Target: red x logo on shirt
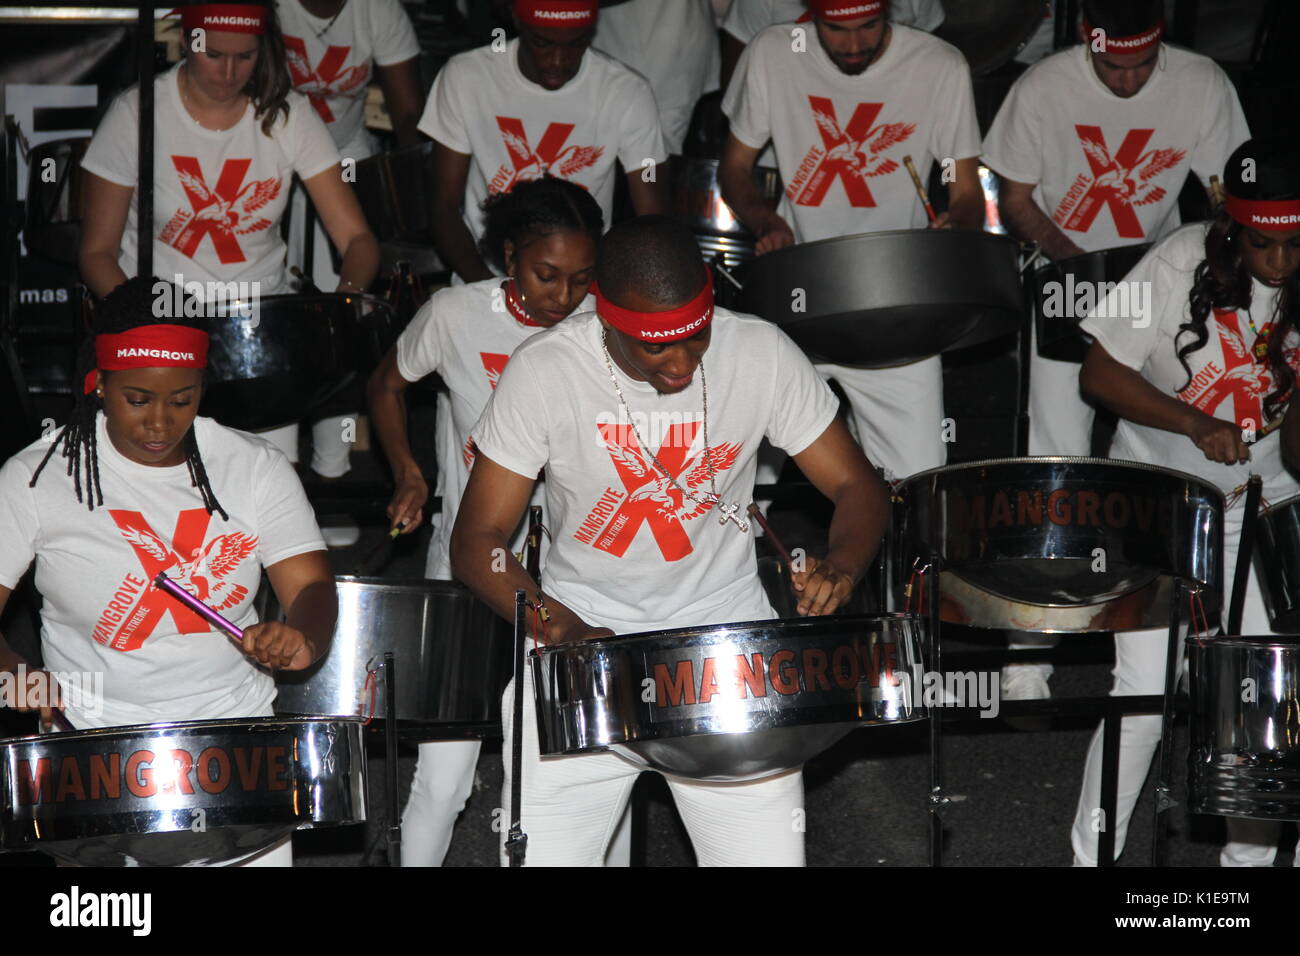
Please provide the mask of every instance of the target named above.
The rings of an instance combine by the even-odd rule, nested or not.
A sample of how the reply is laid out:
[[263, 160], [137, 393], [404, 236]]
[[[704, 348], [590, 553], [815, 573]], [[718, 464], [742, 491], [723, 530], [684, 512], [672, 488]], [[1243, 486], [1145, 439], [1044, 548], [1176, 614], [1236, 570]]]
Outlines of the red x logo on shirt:
[[[1093, 177], [1087, 191], [1064, 221], [1064, 228], [1080, 232], [1088, 232], [1104, 205], [1109, 208], [1119, 236], [1128, 239], [1140, 239], [1146, 236], [1134, 207], [1160, 202], [1168, 191], [1150, 180], [1181, 163], [1186, 151], [1169, 148], [1144, 151], [1154, 133], [1154, 129], [1132, 129], [1125, 136], [1118, 151], [1112, 157], [1100, 126], [1076, 125], [1076, 132]], [[1073, 201], [1068, 194], [1058, 208], [1055, 218], [1059, 223]], [[1080, 180], [1086, 183], [1088, 178], [1081, 175]]]
[[858, 103], [846, 127], [841, 129], [833, 102], [827, 97], [809, 96], [809, 102], [823, 145], [813, 146], [801, 164], [786, 193], [799, 205], [820, 207], [834, 180], [842, 179], [850, 204], [855, 207], [875, 207], [876, 203], [866, 180], [871, 177], [887, 174], [899, 168], [897, 161], [883, 155], [885, 150], [909, 138], [915, 130], [915, 124], [891, 123], [873, 127], [873, 123], [883, 108], [884, 103]]
[[549, 123], [535, 149], [530, 143], [522, 119], [498, 116], [496, 120], [505, 146], [511, 160], [511, 166], [502, 166], [489, 185], [491, 193], [510, 192], [518, 183], [539, 179], [546, 175], [568, 179], [595, 164], [604, 153], [604, 146], [564, 146], [575, 127], [572, 123]]
[[159, 234], [159, 241], [169, 244], [192, 259], [204, 237], [211, 236], [221, 264], [241, 263], [247, 260], [236, 237], [264, 230], [272, 224], [269, 218], [253, 215], [280, 195], [281, 182], [275, 177], [243, 183], [252, 159], [226, 159], [214, 189], [209, 189], [197, 157], [172, 155], [172, 160], [180, 183], [192, 207], [191, 211], [178, 209]]
[[342, 69], [352, 49], [348, 46], [329, 46], [319, 63], [313, 69], [303, 38], [285, 35], [284, 42], [293, 85], [298, 92], [305, 94], [324, 122], [330, 123], [336, 120], [326, 98], [346, 95], [370, 79], [369, 63]]

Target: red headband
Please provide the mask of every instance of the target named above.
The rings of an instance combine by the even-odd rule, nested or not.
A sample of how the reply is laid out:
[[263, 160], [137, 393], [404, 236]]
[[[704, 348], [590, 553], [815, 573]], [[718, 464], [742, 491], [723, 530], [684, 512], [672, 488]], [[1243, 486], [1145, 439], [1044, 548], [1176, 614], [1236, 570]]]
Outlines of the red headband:
[[218, 32], [230, 32], [261, 35], [266, 31], [267, 8], [259, 5], [228, 3], [204, 3], [173, 10], [172, 13], [181, 12], [183, 30], [187, 33], [196, 29]]
[[[1159, 45], [1164, 32], [1165, 24], [1162, 20], [1149, 30], [1139, 34], [1123, 37], [1104, 36], [1102, 53], [1132, 54], [1143, 53]], [[1083, 28], [1089, 42], [1094, 29], [1090, 22], [1083, 19]]]
[[114, 371], [138, 368], [165, 367], [205, 368], [210, 338], [206, 332], [194, 328], [169, 324], [151, 324], [119, 333], [98, 334], [95, 339], [96, 368], [87, 375], [83, 389], [87, 395], [95, 388], [98, 371]]
[[538, 28], [568, 29], [594, 26], [597, 20], [598, 0], [514, 0], [513, 8], [515, 17], [522, 24]]
[[1225, 199], [1225, 209], [1231, 218], [1242, 225], [1265, 231], [1287, 231], [1300, 228], [1300, 200], [1282, 200], [1270, 201], [1241, 199], [1230, 194]]
[[710, 270], [704, 288], [694, 299], [680, 307], [666, 311], [646, 313], [622, 308], [606, 298], [596, 284], [592, 285], [598, 315], [620, 331], [642, 341], [656, 344], [675, 342], [695, 335], [711, 321], [714, 311], [713, 279]]
[[875, 16], [886, 12], [888, 8], [888, 0], [807, 0], [809, 11], [799, 18], [799, 22], [807, 22], [814, 17], [830, 21], [846, 21]]

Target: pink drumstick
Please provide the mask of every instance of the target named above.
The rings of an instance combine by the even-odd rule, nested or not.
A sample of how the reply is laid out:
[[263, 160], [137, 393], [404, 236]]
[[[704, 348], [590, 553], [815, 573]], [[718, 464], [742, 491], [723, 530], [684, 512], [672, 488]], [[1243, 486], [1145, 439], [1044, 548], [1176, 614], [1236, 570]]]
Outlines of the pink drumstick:
[[158, 589], [162, 590], [206, 620], [215, 627], [229, 634], [237, 640], [243, 641], [243, 630], [235, 625], [191, 595], [166, 576], [165, 572], [159, 572], [153, 583]]

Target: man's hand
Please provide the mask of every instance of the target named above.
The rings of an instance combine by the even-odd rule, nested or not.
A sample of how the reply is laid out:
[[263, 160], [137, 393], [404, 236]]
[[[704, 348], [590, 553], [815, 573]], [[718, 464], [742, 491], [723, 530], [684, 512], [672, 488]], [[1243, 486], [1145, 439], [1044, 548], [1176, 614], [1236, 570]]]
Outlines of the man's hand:
[[853, 578], [825, 559], [805, 557], [803, 571], [791, 571], [791, 588], [798, 601], [796, 611], [801, 616], [816, 616], [830, 614], [836, 611], [848, 600], [854, 585]]
[[428, 487], [422, 476], [416, 472], [405, 475], [398, 483], [394, 495], [387, 508], [387, 515], [391, 522], [390, 527], [401, 528], [400, 534], [408, 534], [420, 528], [422, 520], [422, 507], [428, 498]]
[[756, 246], [756, 255], [762, 255], [768, 252], [794, 245], [795, 239], [792, 229], [782, 217], [773, 213], [763, 226], [759, 234], [759, 240]]
[[63, 705], [59, 686], [53, 675], [46, 670], [26, 667], [23, 681], [19, 683], [17, 670], [10, 671], [13, 676], [13, 685], [17, 691], [17, 699], [14, 704], [15, 709], [23, 713], [38, 712], [41, 724], [46, 727], [52, 723], [54, 710], [61, 710]]
[[1187, 435], [1209, 460], [1225, 464], [1243, 464], [1251, 459], [1250, 447], [1242, 440], [1241, 431], [1234, 423], [1217, 419], [1203, 414], [1192, 423]]
[[535, 612], [528, 611], [530, 631], [539, 642], [550, 645], [581, 642], [614, 636], [614, 631], [603, 627], [594, 627], [586, 622], [565, 606], [553, 601], [548, 601], [546, 605], [550, 614], [550, 620], [546, 623], [544, 639], [537, 631]]
[[293, 671], [304, 670], [313, 663], [314, 652], [303, 632], [282, 622], [272, 621], [256, 624], [244, 630], [242, 649], [247, 656], [272, 669]]

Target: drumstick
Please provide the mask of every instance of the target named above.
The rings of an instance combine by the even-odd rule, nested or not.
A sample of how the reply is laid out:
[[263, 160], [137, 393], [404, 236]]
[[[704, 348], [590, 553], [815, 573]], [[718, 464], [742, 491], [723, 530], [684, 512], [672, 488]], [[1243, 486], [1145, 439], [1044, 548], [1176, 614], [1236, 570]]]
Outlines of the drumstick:
[[1224, 191], [1220, 179], [1216, 174], [1209, 177], [1209, 192], [1211, 201], [1216, 210], [1224, 205], [1225, 200]]
[[913, 181], [917, 193], [924, 207], [931, 224], [937, 222], [937, 217], [929, 199], [926, 189], [916, 169], [911, 156], [907, 155], [903, 157], [903, 161]]
[[238, 627], [191, 595], [166, 576], [165, 572], [159, 572], [154, 581], [154, 586], [168, 594], [216, 627], [238, 640], [243, 641], [243, 630]]
[[790, 553], [784, 546], [769, 524], [756, 503], [751, 503], [748, 508], [748, 514], [757, 521], [772, 545], [787, 566], [793, 572], [793, 559]]

